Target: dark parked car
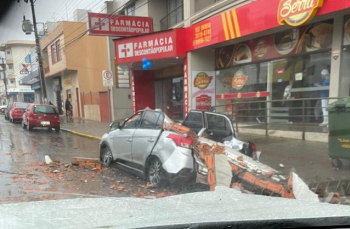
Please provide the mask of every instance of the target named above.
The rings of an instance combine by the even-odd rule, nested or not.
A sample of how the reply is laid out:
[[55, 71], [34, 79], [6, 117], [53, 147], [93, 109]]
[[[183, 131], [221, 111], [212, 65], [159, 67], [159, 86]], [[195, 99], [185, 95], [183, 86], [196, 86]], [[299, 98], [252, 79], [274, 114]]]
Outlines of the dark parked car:
[[26, 109], [24, 115], [23, 113], [22, 125], [25, 130], [26, 128], [30, 131], [35, 127], [41, 127], [54, 128], [58, 133], [60, 130], [60, 122], [59, 115], [57, 109], [57, 108], [52, 105], [42, 104], [30, 104]]
[[257, 152], [255, 144], [250, 142], [243, 142], [237, 139], [237, 134], [234, 128], [233, 123], [228, 116], [214, 112], [206, 111], [191, 110], [186, 117], [182, 125], [189, 128], [200, 136], [207, 138], [214, 141], [223, 143], [227, 141], [231, 142], [231, 147], [237, 149], [242, 153], [248, 156], [253, 157]]
[[18, 121], [22, 121], [23, 114], [30, 103], [20, 102], [14, 102], [9, 109], [9, 118], [8, 120], [12, 122]]
[[9, 110], [11, 109], [12, 105], [12, 103], [11, 103], [9, 104], [8, 104], [7, 108], [4, 112], [4, 116], [5, 120], [9, 120]]
[[7, 107], [5, 106], [0, 106], [0, 114], [3, 115], [5, 114], [5, 110], [7, 110]]

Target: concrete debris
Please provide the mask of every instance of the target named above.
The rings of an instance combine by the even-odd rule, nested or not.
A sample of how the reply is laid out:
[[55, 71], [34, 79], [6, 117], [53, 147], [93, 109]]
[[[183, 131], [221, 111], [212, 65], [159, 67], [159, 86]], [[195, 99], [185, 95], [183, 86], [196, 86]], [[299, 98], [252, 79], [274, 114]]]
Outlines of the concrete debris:
[[51, 158], [47, 155], [45, 155], [45, 162], [48, 166], [51, 162], [52, 164], [52, 162]]
[[80, 167], [96, 169], [99, 169], [99, 171], [102, 167], [102, 165], [99, 159], [97, 158], [88, 158], [78, 157], [74, 157], [73, 159], [72, 157], [71, 163], [72, 165], [76, 165]]
[[[288, 198], [296, 198], [293, 191], [293, 183], [298, 189], [298, 193], [297, 198], [311, 198], [304, 188], [306, 185], [302, 180], [290, 173], [288, 180], [283, 176], [278, 175], [276, 170], [249, 157], [241, 153], [236, 149], [232, 149], [231, 145], [227, 143], [225, 144], [218, 143], [202, 137], [198, 137], [193, 131], [186, 127], [175, 124], [169, 124], [166, 129], [188, 137], [192, 140], [192, 146], [197, 158], [202, 161], [201, 163], [207, 166], [207, 172], [205, 176], [207, 185], [208, 183], [211, 191], [215, 190], [216, 186], [224, 186], [233, 188], [241, 191], [245, 193], [250, 193], [274, 196], [278, 196]], [[225, 160], [219, 160], [218, 155], [221, 155], [225, 156]], [[284, 168], [284, 164], [280, 164], [280, 168]]]
[[52, 171], [55, 173], [59, 173], [61, 171], [57, 170]]

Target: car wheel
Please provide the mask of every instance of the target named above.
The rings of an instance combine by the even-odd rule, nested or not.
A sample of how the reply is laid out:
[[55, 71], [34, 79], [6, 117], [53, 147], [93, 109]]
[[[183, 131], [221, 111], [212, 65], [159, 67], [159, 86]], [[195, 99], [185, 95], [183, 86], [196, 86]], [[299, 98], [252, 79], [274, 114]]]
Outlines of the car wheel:
[[154, 158], [149, 161], [147, 172], [147, 179], [154, 187], [158, 187], [164, 184], [164, 178], [165, 172], [159, 159], [158, 158]]
[[23, 120], [22, 122], [22, 128], [25, 129], [27, 128], [27, 125], [23, 123], [25, 122]]
[[55, 131], [58, 132], [60, 132], [60, 125], [59, 127], [55, 127]]
[[107, 146], [101, 150], [101, 160], [103, 165], [107, 167], [111, 164], [113, 160], [113, 156], [111, 151], [109, 147]]

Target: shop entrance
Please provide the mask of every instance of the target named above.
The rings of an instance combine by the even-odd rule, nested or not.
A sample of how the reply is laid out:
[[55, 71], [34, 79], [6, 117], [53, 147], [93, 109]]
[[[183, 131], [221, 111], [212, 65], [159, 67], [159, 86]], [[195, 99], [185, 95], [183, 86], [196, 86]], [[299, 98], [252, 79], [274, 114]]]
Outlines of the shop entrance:
[[159, 108], [167, 114], [171, 118], [175, 120], [182, 120], [184, 117], [184, 113], [183, 108], [184, 110], [183, 85], [183, 77], [177, 77], [175, 78], [167, 79], [163, 80], [159, 80], [155, 81], [155, 108]]

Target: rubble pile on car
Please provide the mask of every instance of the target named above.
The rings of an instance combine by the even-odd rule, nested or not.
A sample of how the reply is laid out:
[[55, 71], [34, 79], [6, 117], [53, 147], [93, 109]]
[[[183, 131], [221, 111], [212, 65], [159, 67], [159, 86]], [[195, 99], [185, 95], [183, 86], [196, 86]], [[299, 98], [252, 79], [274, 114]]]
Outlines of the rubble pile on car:
[[184, 135], [192, 139], [192, 146], [194, 150], [205, 163], [207, 167], [207, 182], [210, 186], [210, 190], [215, 190], [217, 183], [217, 175], [215, 170], [219, 167], [215, 163], [215, 159], [216, 155], [226, 155], [227, 161], [231, 167], [232, 177], [229, 187], [238, 189], [243, 192], [289, 198], [295, 198], [293, 190], [293, 174], [291, 173], [287, 178], [284, 176], [279, 174], [276, 170], [249, 157], [220, 143], [215, 142], [205, 138], [198, 137], [196, 133], [192, 131], [188, 128], [177, 124], [171, 124], [166, 127], [167, 130], [175, 132]]

